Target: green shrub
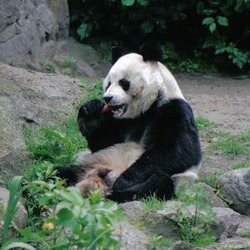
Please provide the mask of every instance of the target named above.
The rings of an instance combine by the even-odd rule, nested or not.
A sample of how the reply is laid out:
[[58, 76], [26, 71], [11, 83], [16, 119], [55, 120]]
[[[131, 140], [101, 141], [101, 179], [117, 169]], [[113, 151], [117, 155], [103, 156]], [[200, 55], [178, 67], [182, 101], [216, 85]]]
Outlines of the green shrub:
[[[249, 27], [248, 16], [250, 8], [250, 2], [246, 0], [230, 0], [222, 1], [214, 0], [210, 1], [206, 0], [179, 1], [155, 0], [102, 0], [94, 2], [89, 0], [69, 0], [70, 11], [71, 15], [71, 26], [76, 32], [80, 39], [95, 38], [99, 39], [119, 42], [128, 47], [137, 48], [143, 42], [148, 39], [155, 39], [164, 44], [168, 54], [172, 54], [168, 59], [168, 63], [177, 65], [179, 69], [191, 71], [201, 71], [209, 65], [213, 64], [227, 69], [232, 67], [247, 71], [249, 68]], [[169, 44], [174, 44], [174, 46], [168, 47]]]
[[[6, 232], [15, 213], [17, 201], [20, 197], [20, 192], [16, 195], [17, 188], [20, 182], [13, 188], [13, 180], [10, 190], [10, 201], [6, 211], [5, 222], [5, 229], [3, 233], [3, 244], [1, 249], [6, 250], [18, 247], [23, 249], [56, 250], [71, 249], [74, 247], [78, 249], [89, 249], [93, 250], [98, 249], [117, 249], [119, 242], [114, 237], [114, 222], [123, 218], [122, 214], [117, 204], [111, 201], [106, 202], [103, 197], [101, 191], [96, 191], [90, 194], [88, 198], [83, 198], [79, 190], [75, 187], [63, 188], [62, 181], [57, 179], [54, 183], [38, 180], [26, 183], [26, 189], [33, 193], [33, 199], [36, 200], [41, 208], [46, 207], [49, 212], [46, 217], [40, 216], [40, 223], [37, 222], [35, 227], [31, 224], [23, 229], [17, 229], [21, 236], [17, 239], [6, 240]], [[34, 192], [35, 189], [38, 193]], [[35, 194], [40, 194], [35, 196]]]

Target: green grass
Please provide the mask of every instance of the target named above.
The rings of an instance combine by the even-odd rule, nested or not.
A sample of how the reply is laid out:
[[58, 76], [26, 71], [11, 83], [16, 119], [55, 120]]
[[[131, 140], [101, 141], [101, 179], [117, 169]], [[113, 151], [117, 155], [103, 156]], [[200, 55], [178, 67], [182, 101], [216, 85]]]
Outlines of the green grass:
[[74, 60], [70, 58], [66, 58], [62, 63], [58, 63], [59, 68], [60, 67], [63, 74], [68, 75], [72, 77], [74, 77], [76, 75], [81, 73], [81, 71], [77, 64]]
[[176, 241], [176, 240], [166, 238], [162, 236], [157, 236], [159, 237], [154, 236], [154, 238], [153, 236], [151, 240], [150, 244], [151, 242], [149, 249], [155, 249], [155, 247], [169, 247], [173, 245]]
[[199, 181], [204, 183], [208, 185], [214, 189], [215, 190], [217, 189], [217, 185], [216, 183], [218, 179], [221, 175], [225, 173], [224, 171], [218, 171], [214, 173], [206, 176], [201, 177], [199, 180]]
[[246, 231], [246, 232], [241, 233], [241, 236], [246, 238], [250, 238], [250, 231]]
[[77, 80], [75, 83], [79, 86], [85, 89], [88, 94], [87, 95], [83, 97], [83, 99], [81, 103], [87, 102], [87, 101], [95, 99], [101, 99], [102, 97], [102, 80], [97, 81], [96, 83], [92, 83], [87, 80]]
[[214, 142], [212, 145], [212, 149], [217, 150], [219, 150], [224, 155], [228, 155], [235, 156], [242, 155], [249, 156], [250, 154], [250, 130], [247, 131], [241, 135], [232, 135], [228, 133], [220, 133], [218, 137]]
[[50, 73], [55, 73], [56, 71], [56, 65], [48, 60], [46, 59], [44, 60], [42, 60], [41, 64], [43, 69], [47, 72]]
[[81, 150], [87, 147], [87, 143], [78, 130], [76, 122], [76, 116], [72, 116], [65, 124], [60, 127], [54, 127], [56, 126], [48, 127], [43, 127], [38, 131], [34, 131], [28, 128], [24, 129], [25, 140], [27, 147], [28, 151], [32, 153], [35, 160], [42, 160], [52, 162], [56, 165], [71, 164], [74, 160], [74, 155]]
[[198, 128], [198, 130], [207, 132], [207, 131], [211, 130], [211, 129], [215, 124], [207, 119], [200, 116], [196, 118], [196, 124]]
[[237, 163], [231, 167], [232, 170], [236, 169], [249, 168], [250, 168], [250, 163], [248, 162], [240, 162], [238, 163]]
[[[33, 154], [33, 159], [38, 162], [47, 161], [53, 163], [53, 165], [63, 165], [72, 164], [75, 159], [75, 155], [80, 151], [87, 148], [87, 142], [80, 132], [77, 125], [77, 116], [76, 114], [69, 118], [67, 122], [60, 126], [41, 127], [38, 131], [28, 128], [24, 128], [24, 136], [28, 151]], [[87, 97], [83, 97], [81, 104], [87, 101], [92, 99], [101, 98], [102, 94], [101, 81], [93, 83], [86, 81], [80, 81], [76, 83], [84, 88], [88, 93]]]
[[142, 201], [145, 205], [145, 207], [144, 207], [146, 211], [150, 211], [157, 210], [161, 209], [166, 206], [166, 202], [164, 201], [162, 201], [156, 198], [154, 194], [153, 196], [152, 196], [142, 199]]

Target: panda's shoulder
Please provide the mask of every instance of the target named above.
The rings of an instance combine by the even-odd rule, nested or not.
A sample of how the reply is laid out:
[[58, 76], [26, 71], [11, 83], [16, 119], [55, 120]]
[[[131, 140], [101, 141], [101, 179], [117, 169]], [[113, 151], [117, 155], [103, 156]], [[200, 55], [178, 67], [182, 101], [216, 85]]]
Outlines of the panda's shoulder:
[[193, 112], [191, 107], [189, 103], [183, 99], [181, 98], [176, 98], [170, 100], [164, 104], [157, 108], [157, 113], [159, 117], [165, 117], [168, 121], [171, 120], [173, 121], [177, 120], [190, 118], [193, 119]]

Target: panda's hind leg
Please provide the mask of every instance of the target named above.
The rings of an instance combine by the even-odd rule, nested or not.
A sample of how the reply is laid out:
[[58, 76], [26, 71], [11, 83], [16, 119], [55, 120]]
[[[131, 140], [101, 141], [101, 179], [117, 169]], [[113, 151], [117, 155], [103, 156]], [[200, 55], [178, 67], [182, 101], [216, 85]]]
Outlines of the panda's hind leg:
[[132, 186], [130, 184], [127, 189], [125, 188], [121, 190], [114, 188], [113, 191], [107, 198], [119, 202], [123, 202], [135, 200], [153, 195], [154, 195], [158, 198], [164, 200], [168, 200], [172, 198], [174, 194], [175, 189], [173, 180], [170, 176], [158, 173], [154, 173], [156, 174], [151, 175], [145, 182], [136, 184]]
[[108, 187], [104, 181], [98, 176], [93, 176], [86, 179], [85, 179], [81, 181], [76, 185], [79, 189], [83, 197], [85, 197], [92, 191], [94, 191], [98, 189], [101, 190], [106, 196], [108, 193]]

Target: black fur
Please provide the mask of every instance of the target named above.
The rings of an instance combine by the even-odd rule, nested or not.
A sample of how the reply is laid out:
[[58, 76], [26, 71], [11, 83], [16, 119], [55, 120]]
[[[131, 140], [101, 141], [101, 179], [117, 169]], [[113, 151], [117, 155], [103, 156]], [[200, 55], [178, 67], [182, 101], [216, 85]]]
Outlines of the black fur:
[[121, 57], [123, 53], [122, 54], [122, 49], [118, 46], [113, 46], [111, 49], [111, 58], [112, 64], [116, 64], [114, 63]]
[[62, 179], [65, 179], [65, 184], [68, 186], [72, 186], [76, 184], [78, 182], [80, 174], [82, 174], [82, 170], [76, 165], [72, 165], [68, 166], [57, 167], [54, 169], [58, 172], [57, 173], [56, 175]]
[[[189, 104], [182, 99], [174, 99], [158, 108], [156, 101], [147, 112], [136, 118], [132, 119], [113, 119], [111, 112], [101, 113], [104, 103], [100, 100], [93, 100], [83, 105], [80, 109], [78, 117], [78, 123], [81, 133], [86, 137], [90, 150], [94, 152], [117, 143], [121, 143], [130, 138], [131, 141], [141, 143], [142, 137], [146, 151], [137, 161], [118, 178], [113, 186], [112, 193], [110, 198], [119, 201], [126, 201], [140, 198], [155, 192], [159, 198], [169, 199], [174, 194], [174, 185], [171, 176], [175, 174], [183, 172], [191, 167], [199, 164], [202, 158], [200, 144], [192, 110]], [[147, 129], [147, 134], [145, 138], [144, 133]]]
[[[142, 55], [144, 61], [161, 61], [163, 60], [164, 52], [162, 47], [157, 43], [153, 41], [148, 41], [140, 46], [139, 50], [137, 48], [136, 52], [138, 51], [138, 53]], [[123, 55], [122, 50], [119, 46], [113, 46], [111, 49], [111, 58], [112, 64], [116, 64], [114, 63]]]
[[162, 47], [157, 44], [154, 42], [147, 42], [141, 46], [139, 50], [139, 55], [140, 53], [143, 57], [143, 60], [146, 61], [162, 61], [163, 57], [163, 51]]

